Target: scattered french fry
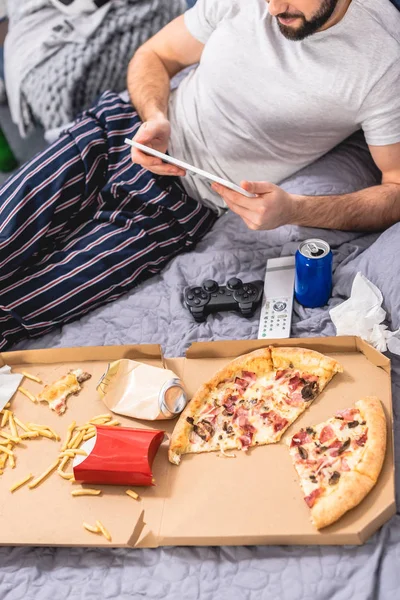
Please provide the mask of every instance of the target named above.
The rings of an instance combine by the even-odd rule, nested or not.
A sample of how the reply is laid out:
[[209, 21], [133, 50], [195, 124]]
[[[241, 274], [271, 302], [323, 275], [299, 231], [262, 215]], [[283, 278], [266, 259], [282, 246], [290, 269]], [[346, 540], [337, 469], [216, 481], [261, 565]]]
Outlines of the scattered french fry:
[[40, 378], [29, 373], [24, 371], [22, 371], [21, 374], [25, 377], [29, 379], [38, 383], [42, 384], [43, 382]]
[[96, 436], [96, 432], [90, 432], [85, 435], [84, 434], [83, 441], [84, 441], [88, 440]]
[[125, 493], [132, 498], [136, 500], [140, 499], [139, 498], [139, 495], [135, 492], [132, 490], [126, 490], [126, 492]]
[[9, 419], [9, 424], [10, 430], [13, 436], [14, 437], [18, 437], [18, 432], [14, 419], [13, 413], [10, 410]]
[[24, 433], [19, 436], [22, 440], [25, 439], [32, 439], [40, 437], [40, 433], [37, 431], [29, 431]]
[[76, 422], [74, 420], [69, 426], [67, 432], [67, 436], [63, 444], [61, 449], [64, 451], [68, 446], [68, 445], [71, 440], [73, 433], [74, 430], [76, 426]]
[[31, 489], [32, 489], [36, 487], [41, 483], [51, 474], [56, 470], [59, 465], [59, 459], [56, 460], [45, 472], [27, 486]]
[[91, 526], [90, 524], [83, 522], [83, 527], [89, 532], [97, 534], [102, 533], [98, 526]]
[[10, 434], [9, 434], [6, 432], [0, 431], [0, 436], [16, 444], [20, 443], [21, 439], [20, 437], [15, 437]]
[[61, 452], [59, 456], [63, 458], [65, 457], [74, 458], [76, 454], [77, 455], [87, 456], [87, 452], [81, 449], [68, 449], [67, 451]]
[[93, 489], [87, 488], [89, 489], [84, 489], [72, 490], [71, 495], [75, 497], [80, 496], [87, 496], [85, 495], [93, 496], [97, 496], [101, 495], [102, 491], [97, 489]]
[[[9, 456], [9, 460], [10, 466], [11, 468], [15, 468], [16, 464], [15, 463], [15, 459], [14, 454]], [[12, 443], [8, 443], [10, 444], [7, 444], [7, 448], [10, 450], [12, 450], [13, 446]]]
[[29, 475], [15, 484], [10, 488], [10, 492], [12, 493], [30, 481], [33, 477], [32, 473], [31, 475], [30, 473]]
[[83, 432], [80, 432], [78, 436], [73, 445], [70, 446], [70, 449], [76, 449], [79, 447], [83, 440], [84, 434]]
[[21, 428], [23, 431], [28, 432], [30, 431], [27, 425], [26, 425], [22, 422], [14, 415], [14, 420], [17, 426]]
[[89, 423], [93, 424], [97, 422], [98, 421], [109, 421], [113, 419], [112, 415], [108, 414], [101, 414], [103, 415], [98, 415], [92, 418], [89, 422]]
[[37, 404], [37, 400], [35, 396], [30, 392], [26, 389], [24, 387], [20, 386], [19, 388], [18, 386], [18, 391], [19, 391], [33, 402]]
[[10, 408], [11, 404], [11, 402], [8, 402], [5, 406], [6, 409]]
[[63, 458], [58, 468], [59, 473], [60, 472], [63, 471], [63, 470], [69, 461], [70, 459], [71, 458], [67, 456]]
[[9, 417], [10, 411], [8, 410], [4, 410], [3, 413], [1, 424], [0, 426], [3, 428], [5, 425], [6, 427]]
[[108, 541], [111, 542], [112, 540], [110, 533], [108, 531], [101, 522], [97, 520], [96, 523], [97, 527], [99, 528], [101, 532]]
[[117, 420], [113, 420], [111, 421], [103, 424], [106, 426], [119, 426], [120, 424], [121, 423]]
[[6, 446], [4, 446], [0, 444], [0, 452], [2, 452], [8, 455], [9, 456], [14, 456], [13, 451]]
[[72, 480], [74, 479], [74, 475], [71, 471], [71, 473], [67, 473], [59, 469], [58, 468], [58, 473], [63, 479], [68, 480]]

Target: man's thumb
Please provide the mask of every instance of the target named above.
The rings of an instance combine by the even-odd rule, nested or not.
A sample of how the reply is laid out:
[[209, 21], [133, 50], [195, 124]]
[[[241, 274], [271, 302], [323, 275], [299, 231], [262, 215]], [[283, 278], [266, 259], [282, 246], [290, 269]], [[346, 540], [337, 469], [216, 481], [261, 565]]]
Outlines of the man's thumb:
[[251, 193], [258, 194], [264, 194], [270, 192], [275, 188], [274, 184], [269, 182], [259, 181], [254, 182], [250, 181], [242, 181], [241, 186], [247, 191]]

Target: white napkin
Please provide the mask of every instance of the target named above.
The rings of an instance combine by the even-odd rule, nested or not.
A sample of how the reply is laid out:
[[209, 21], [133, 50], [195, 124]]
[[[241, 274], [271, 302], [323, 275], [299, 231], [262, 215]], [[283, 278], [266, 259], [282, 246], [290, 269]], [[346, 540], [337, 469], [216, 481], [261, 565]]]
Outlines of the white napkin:
[[336, 328], [337, 335], [356, 335], [368, 342], [381, 352], [388, 350], [396, 354], [400, 354], [400, 329], [394, 332], [389, 331], [386, 325], [382, 324], [386, 317], [386, 313], [382, 307], [383, 297], [379, 289], [363, 275], [359, 271], [355, 277], [353, 283], [350, 298], [334, 308], [330, 310], [330, 316]]
[[22, 374], [15, 373], [11, 373], [11, 367], [6, 365], [0, 368], [0, 410], [3, 410], [4, 406], [7, 404], [14, 394], [19, 386], [23, 378]]

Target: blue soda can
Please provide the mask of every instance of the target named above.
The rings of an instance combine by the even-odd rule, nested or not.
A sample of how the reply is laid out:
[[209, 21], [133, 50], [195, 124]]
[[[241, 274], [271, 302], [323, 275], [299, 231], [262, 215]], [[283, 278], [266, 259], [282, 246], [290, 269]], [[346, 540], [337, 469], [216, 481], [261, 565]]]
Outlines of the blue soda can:
[[331, 294], [332, 286], [332, 253], [328, 243], [320, 239], [308, 239], [300, 244], [295, 256], [295, 298], [302, 306], [312, 308], [324, 306], [328, 301]]

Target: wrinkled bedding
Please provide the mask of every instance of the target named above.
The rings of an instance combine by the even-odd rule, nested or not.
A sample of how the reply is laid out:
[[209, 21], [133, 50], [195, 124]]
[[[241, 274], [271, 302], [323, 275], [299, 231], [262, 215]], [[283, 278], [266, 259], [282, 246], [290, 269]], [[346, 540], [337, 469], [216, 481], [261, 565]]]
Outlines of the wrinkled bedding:
[[[396, 516], [362, 547], [280, 547], [162, 548], [155, 550], [124, 550], [0, 548], [0, 600], [67, 598], [71, 600], [86, 599], [163, 598], [167, 600], [263, 600], [272, 599], [293, 600], [379, 600], [396, 598], [400, 584], [400, 516]], [[143, 284], [126, 296], [42, 338], [21, 343], [18, 348], [30, 348], [137, 343], [161, 343], [166, 356], [181, 356], [193, 341], [257, 337], [259, 312], [249, 321], [234, 313], [221, 313], [209, 318], [205, 324], [196, 324], [182, 305], [182, 290], [185, 285], [200, 283], [208, 277], [223, 283], [232, 275], [248, 280], [264, 277], [266, 258], [293, 254], [300, 240], [313, 236], [323, 237], [331, 244], [334, 254], [334, 285], [330, 308], [348, 297], [354, 275], [360, 270], [382, 290], [390, 328], [399, 328], [400, 321], [400, 223], [381, 235], [319, 230], [288, 226], [269, 232], [250, 232], [235, 214], [227, 214], [220, 219], [212, 230], [193, 252], [176, 257], [162, 274]], [[289, 191], [307, 194], [345, 193], [374, 184], [379, 178], [360, 135], [356, 135], [312, 166], [295, 175], [282, 186]], [[323, 336], [336, 334], [326, 307], [312, 310], [295, 305], [291, 336]], [[395, 438], [399, 438], [400, 359], [392, 357]], [[400, 454], [396, 447], [396, 461], [399, 466]]]

